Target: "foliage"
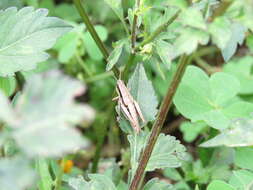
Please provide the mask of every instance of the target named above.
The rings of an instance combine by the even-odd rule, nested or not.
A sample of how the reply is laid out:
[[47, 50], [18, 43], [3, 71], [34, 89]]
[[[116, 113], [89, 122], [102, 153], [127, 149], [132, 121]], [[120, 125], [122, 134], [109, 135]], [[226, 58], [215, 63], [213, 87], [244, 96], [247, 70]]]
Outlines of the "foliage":
[[[1, 0], [0, 5], [0, 183], [0, 189], [17, 190], [72, 190], [93, 189], [116, 190], [217, 190], [250, 190], [253, 186], [253, 142], [253, 123], [252, 119], [253, 107], [252, 67], [253, 61], [253, 3], [248, 0], [130, 0], [95, 0], [91, 1], [69, 0]], [[127, 86], [126, 93], [116, 86], [119, 78]], [[140, 131], [134, 129], [134, 123]], [[143, 121], [140, 112], [144, 117]]]

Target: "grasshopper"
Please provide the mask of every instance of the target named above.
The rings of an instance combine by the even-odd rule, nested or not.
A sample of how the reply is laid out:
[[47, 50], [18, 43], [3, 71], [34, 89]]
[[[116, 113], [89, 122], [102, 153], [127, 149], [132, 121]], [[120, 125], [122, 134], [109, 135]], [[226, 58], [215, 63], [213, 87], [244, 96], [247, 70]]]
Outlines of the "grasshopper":
[[130, 123], [134, 130], [138, 133], [140, 132], [139, 118], [141, 118], [142, 121], [145, 122], [145, 120], [142, 113], [140, 108], [138, 104], [134, 99], [127, 88], [122, 80], [117, 80], [117, 83], [116, 90], [118, 94], [118, 97], [114, 98], [114, 100], [118, 100], [118, 104], [123, 113], [126, 117], [127, 119]]

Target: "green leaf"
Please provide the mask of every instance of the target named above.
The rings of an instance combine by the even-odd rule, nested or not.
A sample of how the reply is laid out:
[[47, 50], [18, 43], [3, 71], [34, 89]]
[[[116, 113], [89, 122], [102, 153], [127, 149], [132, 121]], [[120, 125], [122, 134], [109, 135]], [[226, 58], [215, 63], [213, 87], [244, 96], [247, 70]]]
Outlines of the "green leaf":
[[36, 168], [39, 174], [40, 178], [39, 184], [40, 190], [47, 190], [52, 189], [53, 185], [53, 180], [50, 173], [49, 169], [49, 165], [46, 159], [40, 158], [36, 160]]
[[249, 146], [253, 145], [252, 139], [253, 135], [253, 121], [251, 120], [243, 119], [239, 119], [239, 120], [232, 122], [228, 129], [223, 130], [219, 135], [218, 135], [210, 140], [207, 141], [200, 145], [200, 146], [205, 147], [223, 146], [234, 147]]
[[26, 159], [18, 157], [14, 158], [4, 158], [0, 159], [0, 185], [1, 189], [8, 190], [21, 190], [26, 189], [32, 185], [35, 179], [35, 174], [30, 166], [30, 165]]
[[162, 181], [157, 178], [152, 178], [154, 179], [149, 180], [145, 185], [143, 188], [143, 190], [172, 190], [173, 188], [173, 186], [172, 185], [167, 183], [164, 181]]
[[54, 8], [53, 7], [54, 11], [54, 12], [56, 16], [62, 18], [66, 20], [73, 21], [77, 21], [81, 18], [77, 11], [76, 10], [75, 6], [72, 4], [65, 3], [61, 3], [58, 5]]
[[87, 146], [87, 140], [83, 139], [78, 131], [71, 127], [78, 123], [82, 120], [89, 121], [94, 117], [94, 113], [92, 109], [86, 105], [78, 104], [74, 103], [74, 97], [78, 94], [82, 93], [84, 89], [82, 85], [78, 82], [62, 75], [61, 73], [54, 71], [41, 75], [34, 75], [30, 77], [26, 84], [22, 94], [18, 98], [13, 110], [9, 110], [15, 113], [11, 117], [13, 121], [9, 122], [8, 114], [4, 114], [0, 113], [0, 117], [6, 118], [7, 122], [13, 129], [11, 134], [21, 149], [30, 156], [35, 156], [39, 155], [46, 156], [57, 156], [67, 152], [74, 151], [79, 148]]
[[196, 50], [198, 46], [198, 44], [205, 45], [208, 43], [209, 39], [209, 35], [207, 32], [200, 30], [188, 27], [183, 30], [181, 30], [180, 35], [176, 40], [174, 44], [175, 48], [175, 56], [178, 56], [185, 53], [185, 54], [189, 55], [190, 54]]
[[69, 182], [68, 182], [71, 187], [75, 190], [82, 190], [86, 189], [97, 190], [97, 189], [104, 190], [116, 190], [116, 188], [114, 184], [113, 183], [110, 178], [109, 179], [106, 175], [98, 174], [90, 174], [87, 176], [91, 179], [90, 180], [89, 182], [85, 181], [82, 177], [76, 178], [70, 178]]
[[241, 58], [233, 60], [224, 65], [224, 67], [223, 71], [232, 75], [236, 77], [240, 82], [240, 94], [252, 94], [253, 92], [253, 85], [252, 87], [253, 79], [253, 75], [251, 71], [253, 67], [253, 57], [249, 56], [246, 56]]
[[108, 64], [107, 62], [106, 69], [107, 71], [111, 70], [116, 64], [118, 61], [122, 53], [122, 51], [126, 42], [126, 40], [123, 40], [119, 41], [114, 49], [109, 56], [107, 60]]
[[9, 7], [16, 7], [20, 8], [21, 6], [22, 5], [20, 0], [1, 0], [0, 3], [0, 10], [5, 9]]
[[253, 180], [253, 173], [251, 171], [243, 170], [236, 170], [238, 171], [233, 171], [233, 175], [231, 177], [229, 181], [229, 185], [230, 183], [234, 188], [235, 186], [236, 190], [251, 190], [253, 186], [252, 182]]
[[123, 11], [122, 4], [121, 0], [105, 0], [105, 1], [120, 19], [120, 20], [124, 20], [123, 15]]
[[138, 64], [135, 69], [135, 70], [133, 74], [129, 80], [127, 87], [129, 88], [133, 97], [137, 102], [139, 105], [144, 117], [146, 121], [150, 121], [154, 120], [157, 113], [157, 107], [158, 103], [156, 95], [151, 82], [148, 79], [146, 75], [145, 70], [142, 64]]
[[15, 91], [17, 84], [15, 77], [0, 77], [0, 88], [4, 93], [7, 96], [11, 96]]
[[231, 31], [232, 33], [230, 38], [226, 45], [222, 50], [222, 55], [224, 59], [226, 62], [235, 54], [237, 47], [238, 43], [240, 45], [242, 45], [245, 37], [246, 30], [247, 30], [242, 24], [238, 23], [233, 23], [231, 26]]
[[0, 91], [0, 108], [1, 106], [0, 113], [0, 122], [5, 122], [11, 124], [15, 123], [14, 119], [13, 116], [14, 118], [14, 113], [10, 105], [10, 103], [7, 97], [3, 94], [1, 90]]
[[219, 190], [217, 189], [222, 190], [235, 190], [235, 188], [232, 188], [234, 187], [230, 185], [223, 181], [219, 180], [215, 180], [213, 181], [208, 185], [207, 190]]
[[191, 7], [189, 8], [184, 11], [183, 12], [181, 16], [181, 17], [183, 24], [196, 28], [205, 30], [206, 28], [206, 24], [205, 22], [202, 14], [201, 11], [196, 8]]
[[180, 131], [183, 132], [183, 136], [185, 141], [187, 142], [191, 142], [195, 140], [202, 131], [206, 128], [206, 124], [203, 122], [198, 122], [194, 123], [188, 122], [183, 122], [180, 126]]
[[209, 31], [212, 37], [213, 44], [214, 42], [220, 49], [224, 49], [227, 45], [229, 41], [231, 38], [232, 34], [231, 27], [231, 23], [228, 18], [224, 17], [217, 17], [209, 26]]
[[181, 114], [188, 118], [193, 122], [204, 120], [208, 125], [217, 129], [223, 129], [227, 128], [229, 124], [231, 119], [241, 117], [248, 117], [253, 111], [253, 104], [237, 100], [235, 97], [239, 90], [240, 86], [239, 82], [236, 78], [231, 75], [221, 72], [213, 74], [210, 78], [200, 69], [194, 66], [188, 66], [186, 72], [178, 89], [174, 98], [174, 102], [177, 108]]
[[[146, 168], [145, 171], [153, 171], [156, 169], [161, 168], [159, 169], [180, 167], [181, 165], [181, 161], [186, 158], [185, 151], [185, 147], [177, 140], [172, 136], [161, 134], [160, 134], [154, 148]], [[131, 169], [132, 167], [131, 173], [133, 178], [133, 176], [135, 171], [138, 165], [140, 155], [148, 140], [150, 133], [144, 132], [139, 133], [141, 134], [128, 135], [128, 140], [130, 144], [131, 160]]]
[[247, 37], [246, 41], [247, 47], [251, 50], [249, 51], [253, 52], [253, 34], [249, 34]]
[[[95, 60], [99, 61], [103, 59], [103, 56], [96, 44], [89, 32], [85, 32], [83, 36], [83, 40], [85, 48], [85, 49], [89, 55], [93, 60]], [[95, 25], [95, 29], [98, 34], [98, 35], [102, 41], [105, 41], [107, 39], [108, 35], [108, 33], [105, 27], [101, 25], [97, 25], [96, 27]]]
[[173, 59], [174, 55], [173, 55], [174, 53], [173, 46], [169, 43], [163, 40], [157, 40], [155, 44], [156, 51], [162, 61], [166, 66], [168, 68], [170, 68], [172, 59]]
[[245, 169], [249, 169], [253, 171], [253, 165], [252, 161], [253, 155], [253, 148], [249, 147], [245, 147], [243, 148], [236, 148], [235, 151], [235, 159], [234, 161], [235, 165], [241, 168]]
[[57, 18], [53, 17], [47, 17], [48, 11], [45, 9], [37, 9], [36, 11], [31, 7], [27, 7], [23, 8], [18, 11], [17, 8], [12, 7], [0, 12], [0, 25], [2, 26], [0, 32], [0, 76], [9, 76], [13, 74], [18, 71], [26, 71], [34, 69], [38, 63], [46, 60], [49, 56], [45, 51], [53, 46], [57, 39], [65, 33], [70, 30], [70, 26], [63, 21]]

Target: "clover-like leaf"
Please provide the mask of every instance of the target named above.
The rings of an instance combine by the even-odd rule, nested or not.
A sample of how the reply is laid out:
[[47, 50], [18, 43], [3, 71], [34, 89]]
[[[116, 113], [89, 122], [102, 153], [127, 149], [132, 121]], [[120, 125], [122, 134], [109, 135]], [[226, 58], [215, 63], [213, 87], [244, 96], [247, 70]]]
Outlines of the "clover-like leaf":
[[246, 170], [236, 170], [238, 171], [233, 171], [233, 175], [231, 177], [229, 181], [229, 184], [233, 186], [237, 190], [245, 190], [250, 189], [248, 190], [252, 189], [253, 185], [252, 184], [253, 179], [253, 175], [252, 171]]
[[4, 95], [11, 96], [13, 94], [16, 88], [16, 83], [17, 85], [16, 79], [13, 77], [0, 77], [0, 89], [6, 94]]
[[[0, 111], [0, 117], [13, 129], [11, 134], [17, 143], [25, 153], [31, 156], [41, 155], [46, 156], [56, 156], [66, 152], [73, 151], [80, 147], [87, 146], [87, 140], [81, 137], [80, 133], [78, 131], [70, 127], [78, 123], [82, 120], [89, 121], [94, 117], [94, 111], [89, 107], [82, 104], [77, 104], [73, 101], [75, 96], [83, 92], [84, 88], [80, 83], [76, 81], [64, 76], [61, 73], [54, 71], [41, 75], [34, 75], [29, 78], [23, 92], [17, 99], [13, 110], [10, 109], [8, 104], [4, 105], [7, 109], [2, 116]], [[11, 114], [7, 112], [12, 112], [11, 121], [9, 118]]]
[[194, 122], [203, 120], [209, 125], [217, 129], [223, 129], [227, 128], [230, 123], [230, 119], [241, 117], [248, 117], [253, 110], [253, 104], [246, 102], [241, 101], [236, 99], [236, 95], [239, 91], [240, 87], [240, 83], [236, 78], [231, 75], [221, 72], [213, 74], [210, 78], [200, 69], [194, 66], [189, 66], [186, 71], [186, 72], [178, 89], [174, 98], [174, 102], [177, 108], [181, 114], [190, 119]]
[[237, 190], [232, 186], [223, 181], [219, 180], [215, 180], [213, 181], [208, 185], [207, 190], [215, 190], [219, 189], [226, 190]]
[[230, 124], [229, 128], [222, 130], [220, 134], [219, 134], [213, 138], [205, 142], [200, 145], [202, 147], [209, 147], [222, 146], [235, 147], [252, 146], [253, 144], [253, 139], [252, 141], [253, 133], [253, 120], [243, 119], [239, 119], [235, 121], [234, 121]]
[[202, 14], [201, 11], [196, 8], [191, 7], [187, 9], [186, 9], [181, 16], [182, 18], [182, 22], [186, 25], [196, 28], [202, 29], [205, 30], [206, 28], [206, 24], [205, 22]]
[[17, 8], [12, 7], [0, 12], [0, 23], [1, 27], [0, 32], [0, 76], [5, 76], [12, 75], [18, 71], [26, 71], [34, 69], [38, 63], [46, 60], [49, 56], [45, 51], [53, 46], [57, 39], [65, 33], [70, 30], [70, 26], [60, 19], [53, 17], [47, 17], [48, 11], [47, 9], [39, 9], [35, 10], [31, 7], [27, 7], [23, 8], [18, 11]]
[[251, 70], [253, 66], [253, 57], [249, 56], [245, 56], [245, 57], [233, 60], [224, 65], [224, 67], [223, 71], [232, 75], [236, 77], [240, 82], [240, 94], [252, 94], [253, 92], [253, 84], [252, 86], [253, 80], [253, 75], [251, 72]]

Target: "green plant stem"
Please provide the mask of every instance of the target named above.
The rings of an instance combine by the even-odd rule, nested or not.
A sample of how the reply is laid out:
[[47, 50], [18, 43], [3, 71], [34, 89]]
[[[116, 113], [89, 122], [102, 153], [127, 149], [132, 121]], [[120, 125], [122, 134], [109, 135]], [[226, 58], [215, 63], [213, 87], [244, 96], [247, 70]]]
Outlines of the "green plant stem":
[[176, 18], [177, 18], [181, 11], [179, 10], [168, 20], [169, 21], [165, 23], [160, 26], [148, 37], [137, 46], [136, 47], [135, 49], [137, 50], [144, 46], [145, 45], [151, 42], [162, 32], [167, 29], [168, 26], [172, 23], [173, 23]]
[[64, 172], [64, 165], [66, 161], [66, 160], [64, 157], [61, 161], [60, 166], [60, 170], [57, 176], [56, 175], [55, 186], [54, 190], [60, 190], [62, 185], [62, 179]]
[[112, 71], [107, 71], [109, 72], [105, 72], [100, 74], [95, 75], [85, 79], [86, 84], [87, 83], [90, 83], [105, 79], [109, 77], [112, 77], [114, 75]]
[[150, 137], [149, 136], [148, 142], [141, 156], [139, 164], [134, 176], [134, 177], [131, 183], [129, 190], [137, 190], [141, 181], [142, 177], [143, 176], [148, 162], [160, 132], [172, 103], [173, 97], [176, 92], [177, 89], [187, 66], [189, 62], [189, 57], [188, 59], [186, 55], [182, 55], [184, 56], [181, 56], [177, 70], [174, 76], [170, 86], [167, 91], [166, 95], [164, 98], [159, 110], [157, 118], [154, 124], [153, 125]]
[[[91, 35], [98, 47], [103, 55], [104, 59], [107, 60], [109, 56], [109, 53], [105, 47], [104, 43], [102, 41], [98, 35], [96, 31], [87, 14], [83, 6], [82, 5], [81, 0], [73, 0], [76, 7], [87, 28], [87, 29]], [[114, 66], [113, 71], [116, 76], [119, 76], [119, 72], [117, 68], [116, 69]]]
[[76, 59], [77, 61], [84, 71], [88, 76], [89, 77], [93, 76], [92, 75], [92, 72], [90, 70], [84, 62], [79, 54], [75, 54]]
[[127, 62], [125, 67], [122, 73], [121, 79], [122, 78], [125, 82], [127, 80], [130, 68], [133, 66], [135, 57], [135, 53], [131, 53], [128, 59], [128, 62]]
[[140, 4], [140, 0], [136, 0], [136, 7], [134, 11], [134, 15], [132, 27], [131, 36], [131, 44], [133, 52], [134, 52], [135, 48], [136, 38], [137, 24], [138, 16], [137, 11], [139, 10]]

